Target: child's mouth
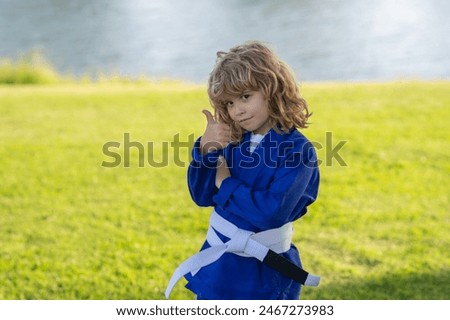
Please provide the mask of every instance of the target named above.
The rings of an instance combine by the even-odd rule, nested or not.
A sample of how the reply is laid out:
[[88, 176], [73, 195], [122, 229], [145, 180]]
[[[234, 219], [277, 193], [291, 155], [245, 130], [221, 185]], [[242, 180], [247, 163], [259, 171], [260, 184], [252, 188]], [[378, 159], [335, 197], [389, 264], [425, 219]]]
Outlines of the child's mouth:
[[243, 123], [251, 119], [251, 117], [249, 118], [247, 118], [239, 121], [239, 123]]

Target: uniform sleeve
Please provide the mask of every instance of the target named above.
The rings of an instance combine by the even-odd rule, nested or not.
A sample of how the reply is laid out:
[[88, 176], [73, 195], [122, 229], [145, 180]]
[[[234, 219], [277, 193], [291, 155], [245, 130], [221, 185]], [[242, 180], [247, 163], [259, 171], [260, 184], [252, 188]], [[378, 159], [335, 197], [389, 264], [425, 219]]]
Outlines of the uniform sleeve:
[[274, 179], [268, 188], [264, 190], [258, 190], [247, 185], [236, 177], [229, 177], [223, 181], [220, 188], [217, 193], [213, 198], [216, 205], [226, 211], [236, 215], [262, 230], [276, 228], [290, 221], [293, 221], [306, 213], [306, 207], [316, 200], [318, 190], [319, 178], [316, 155], [314, 149], [309, 142], [307, 148], [303, 147], [301, 152], [294, 152], [287, 156], [275, 174]]
[[217, 191], [215, 184], [216, 168], [219, 155], [221, 155], [222, 151], [211, 152], [205, 155], [201, 155], [200, 148], [200, 137], [195, 143], [192, 152], [192, 160], [188, 168], [187, 178], [189, 191], [192, 199], [197, 205], [206, 207], [214, 205], [213, 196]]

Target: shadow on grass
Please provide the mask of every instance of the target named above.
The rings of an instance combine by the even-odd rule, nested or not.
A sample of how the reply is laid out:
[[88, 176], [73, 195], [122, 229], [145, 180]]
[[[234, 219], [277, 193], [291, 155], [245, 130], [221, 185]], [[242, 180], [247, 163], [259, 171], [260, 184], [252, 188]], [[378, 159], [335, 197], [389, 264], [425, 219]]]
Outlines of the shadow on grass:
[[358, 279], [358, 281], [339, 284], [322, 285], [318, 288], [304, 288], [302, 299], [335, 300], [443, 300], [450, 299], [450, 268], [436, 273], [420, 273], [398, 274], [390, 274], [380, 278], [364, 280]]

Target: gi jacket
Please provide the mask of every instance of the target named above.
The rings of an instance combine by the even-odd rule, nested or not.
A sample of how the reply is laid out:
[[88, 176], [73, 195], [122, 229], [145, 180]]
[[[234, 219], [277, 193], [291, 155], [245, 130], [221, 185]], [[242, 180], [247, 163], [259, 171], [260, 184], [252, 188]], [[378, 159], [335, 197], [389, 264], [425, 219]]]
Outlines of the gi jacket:
[[[307, 212], [307, 206], [314, 202], [318, 194], [319, 176], [316, 153], [312, 145], [305, 136], [295, 129], [291, 129], [289, 133], [278, 133], [272, 128], [259, 144], [252, 154], [249, 149], [251, 133], [246, 133], [239, 144], [229, 144], [225, 149], [202, 156], [200, 152], [200, 138], [196, 141], [192, 153], [193, 158], [188, 169], [188, 186], [192, 198], [198, 206], [213, 206], [217, 213], [240, 228], [256, 232], [277, 228], [302, 216]], [[230, 253], [225, 253], [219, 260], [202, 268], [194, 277], [190, 274], [186, 275], [188, 282], [187, 287], [199, 296], [209, 299], [297, 299], [300, 289], [298, 284], [254, 258], [243, 257]], [[225, 179], [218, 190], [215, 185], [217, 159], [220, 154], [224, 156], [230, 169], [231, 177]], [[301, 266], [299, 254], [295, 246], [291, 243], [291, 248], [282, 255], [297, 265]], [[206, 241], [201, 250], [210, 246]], [[229, 240], [223, 236], [224, 241]]]

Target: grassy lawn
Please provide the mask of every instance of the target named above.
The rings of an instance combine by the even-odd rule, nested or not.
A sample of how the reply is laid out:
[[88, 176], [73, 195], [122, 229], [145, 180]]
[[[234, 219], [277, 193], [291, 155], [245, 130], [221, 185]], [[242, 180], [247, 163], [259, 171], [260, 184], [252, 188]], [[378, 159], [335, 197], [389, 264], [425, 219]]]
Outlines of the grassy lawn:
[[[209, 105], [204, 87], [177, 83], [159, 84], [143, 83], [69, 84], [0, 85], [0, 299], [163, 299], [165, 287], [176, 266], [199, 249], [205, 237], [210, 209], [199, 209], [190, 199], [186, 185], [186, 171], [189, 158], [186, 142], [203, 133], [205, 120], [201, 110]], [[449, 174], [450, 170], [449, 131], [450, 82], [396, 82], [376, 84], [304, 84], [301, 89], [314, 114], [310, 127], [303, 132], [316, 144], [321, 164], [321, 187], [319, 197], [306, 216], [296, 222], [294, 241], [299, 248], [306, 269], [323, 277], [319, 288], [303, 288], [302, 299], [450, 299]], [[121, 143], [115, 150], [121, 156], [121, 164], [113, 169], [101, 165], [112, 160], [101, 150], [107, 142]], [[133, 146], [128, 162], [125, 161], [124, 135], [146, 147], [143, 153]], [[190, 299], [194, 296], [180, 282], [173, 291], [172, 298]], [[176, 137], [181, 141], [179, 149], [170, 144]], [[331, 150], [340, 144], [344, 144], [335, 157]], [[149, 159], [163, 165], [149, 165]], [[151, 153], [148, 149], [148, 143], [154, 144]]]

